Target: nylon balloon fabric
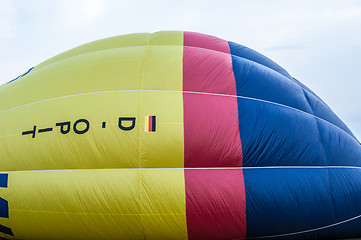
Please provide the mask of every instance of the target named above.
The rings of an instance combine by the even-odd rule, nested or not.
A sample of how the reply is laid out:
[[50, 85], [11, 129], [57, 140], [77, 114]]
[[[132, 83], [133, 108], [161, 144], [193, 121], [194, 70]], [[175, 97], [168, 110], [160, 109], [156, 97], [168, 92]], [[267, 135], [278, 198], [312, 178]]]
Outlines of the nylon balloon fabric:
[[0, 87], [0, 238], [11, 239], [178, 239], [203, 240], [260, 239], [331, 239], [361, 237], [361, 145], [349, 129], [317, 95], [272, 60], [247, 47], [212, 36], [193, 32], [163, 31], [164, 32], [130, 34], [103, 39], [77, 47], [43, 62]]

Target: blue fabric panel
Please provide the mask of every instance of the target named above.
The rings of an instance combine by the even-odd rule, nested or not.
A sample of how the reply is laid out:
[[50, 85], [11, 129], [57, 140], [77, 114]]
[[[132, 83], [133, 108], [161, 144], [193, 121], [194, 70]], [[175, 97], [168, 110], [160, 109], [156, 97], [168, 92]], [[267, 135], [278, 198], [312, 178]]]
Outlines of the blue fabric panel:
[[342, 236], [343, 238], [350, 237], [361, 237], [361, 203], [361, 168], [345, 168], [343, 169], [330, 169], [329, 172], [330, 185], [333, 195], [333, 199], [335, 207], [334, 211], [339, 221], [343, 221], [347, 220], [351, 218], [357, 218], [344, 224], [340, 224], [337, 229], [341, 233], [337, 236]]
[[328, 122], [292, 108], [258, 100], [238, 97], [239, 130], [242, 143], [243, 159], [243, 166], [249, 167], [270, 166], [324, 166], [328, 165], [337, 166], [361, 166], [361, 147], [357, 140], [340, 128]]
[[350, 135], [355, 139], [357, 139], [356, 138], [350, 130], [337, 116], [329, 107], [329, 106], [322, 101], [321, 101], [311, 93], [309, 91], [305, 90], [305, 95], [307, 99], [307, 100], [311, 107], [314, 115], [319, 117], [337, 126], [342, 129]]
[[292, 78], [288, 72], [276, 63], [270, 59], [259, 53], [249, 48], [233, 42], [228, 42], [230, 48], [231, 54], [240, 57], [247, 59], [265, 66], [283, 75], [288, 78]]
[[242, 143], [244, 174], [246, 197], [247, 237], [264, 237], [272, 239], [329, 239], [361, 237], [361, 145], [349, 129], [323, 101], [313, 92], [273, 62], [260, 54], [243, 46], [229, 42], [232, 56], [233, 69], [236, 82], [238, 99], [239, 130]]
[[8, 182], [8, 174], [0, 174], [0, 187], [5, 188], [7, 188]]
[[325, 104], [322, 99], [309, 88], [301, 82], [297, 80], [297, 79], [293, 77], [291, 80], [292, 80], [296, 83], [303, 88], [303, 90], [314, 96], [316, 98]]
[[242, 98], [238, 97], [239, 126], [243, 155], [243, 166], [249, 167], [270, 166], [289, 166], [312, 165], [318, 166], [321, 165], [328, 165], [321, 141], [319, 139], [319, 133], [317, 123], [313, 116], [300, 111], [275, 104], [252, 99]]
[[232, 61], [238, 96], [244, 96], [264, 100], [281, 104], [295, 108], [308, 113], [312, 113], [312, 110], [305, 97], [302, 88], [295, 82], [261, 65], [236, 56], [232, 56]]
[[340, 128], [325, 121], [317, 118], [318, 129], [319, 127], [320, 141], [321, 141], [325, 151], [325, 154], [328, 164], [332, 166], [361, 166], [361, 146], [359, 142], [349, 134]]
[[[284, 105], [295, 108], [323, 119], [339, 127], [356, 139], [350, 130], [320, 98], [308, 88], [297, 80], [293, 78], [287, 78], [264, 66], [246, 59], [233, 55], [232, 56], [233, 70], [236, 82], [238, 96], [242, 96], [264, 100]], [[233, 53], [231, 47], [231, 53]]]
[[[361, 190], [361, 169], [351, 169], [337, 168], [333, 169], [321, 168], [255, 168], [253, 169], [244, 169], [243, 173], [245, 182], [246, 194], [247, 237], [253, 237], [270, 236], [286, 234], [290, 234], [283, 237], [279, 236], [273, 239], [331, 239], [345, 237], [353, 237], [361, 234], [361, 227], [355, 227], [355, 224], [360, 224], [360, 218], [351, 221], [347, 221], [361, 214]], [[310, 231], [310, 230], [320, 228], [323, 229]], [[304, 233], [292, 234], [298, 232]]]

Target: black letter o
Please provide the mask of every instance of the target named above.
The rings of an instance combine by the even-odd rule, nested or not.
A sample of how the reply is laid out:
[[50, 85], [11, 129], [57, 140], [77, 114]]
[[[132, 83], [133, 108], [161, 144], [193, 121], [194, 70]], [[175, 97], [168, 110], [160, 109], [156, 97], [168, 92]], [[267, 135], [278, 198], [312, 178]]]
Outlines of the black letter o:
[[[84, 119], [80, 119], [76, 121], [73, 126], [73, 129], [76, 134], [82, 134], [86, 133], [89, 129], [90, 125], [88, 120]], [[80, 123], [84, 123], [86, 124], [86, 128], [82, 130], [78, 130], [77, 127], [77, 125]]]

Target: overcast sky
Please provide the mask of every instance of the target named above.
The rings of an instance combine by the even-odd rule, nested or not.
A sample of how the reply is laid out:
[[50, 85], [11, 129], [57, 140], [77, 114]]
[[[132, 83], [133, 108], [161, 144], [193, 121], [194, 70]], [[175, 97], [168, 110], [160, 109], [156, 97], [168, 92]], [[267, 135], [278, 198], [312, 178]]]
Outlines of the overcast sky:
[[269, 57], [285, 68], [288, 72], [316, 92], [350, 128], [360, 141], [361, 134], [361, 0], [222, 0], [215, 1], [209, 0], [181, 0], [177, 1], [167, 0], [162, 1], [138, 0], [0, 0], [0, 85], [16, 77], [31, 67], [57, 54], [84, 43], [107, 37], [137, 32], [153, 32], [163, 30], [181, 30], [194, 31], [213, 35], [245, 45]]

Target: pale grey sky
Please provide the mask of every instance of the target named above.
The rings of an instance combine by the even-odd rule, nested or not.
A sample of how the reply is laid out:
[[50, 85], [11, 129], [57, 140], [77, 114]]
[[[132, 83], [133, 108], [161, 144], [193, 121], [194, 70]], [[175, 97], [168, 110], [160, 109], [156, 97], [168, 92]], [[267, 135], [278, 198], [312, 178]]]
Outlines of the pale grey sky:
[[313, 90], [327, 103], [350, 128], [360, 141], [361, 138], [361, 108], [359, 103], [361, 88], [361, 0], [355, 0], [207, 0], [184, 0], [180, 1], [164, 0], [154, 1], [144, 0], [0, 0], [0, 85], [16, 77], [31, 67], [57, 54], [84, 43], [107, 37], [137, 32], [153, 32], [163, 30], [183, 30], [200, 32], [213, 35], [245, 45], [269, 57], [285, 68], [288, 72]]

